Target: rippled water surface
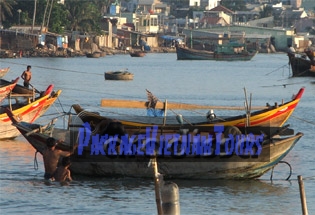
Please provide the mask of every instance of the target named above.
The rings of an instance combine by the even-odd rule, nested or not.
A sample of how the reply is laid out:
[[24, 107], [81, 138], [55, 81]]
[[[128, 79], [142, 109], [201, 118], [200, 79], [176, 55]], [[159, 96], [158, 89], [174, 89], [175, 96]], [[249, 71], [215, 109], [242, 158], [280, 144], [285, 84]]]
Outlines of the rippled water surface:
[[[304, 179], [309, 214], [315, 214], [315, 186], [314, 182], [315, 172], [314, 162], [315, 158], [315, 79], [307, 77], [301, 78], [289, 78], [288, 60], [285, 54], [258, 54], [251, 62], [176, 61], [176, 54], [155, 54], [151, 53], [142, 58], [132, 58], [128, 55], [115, 55], [97, 59], [89, 58], [40, 58], [0, 59], [0, 67], [11, 66], [11, 71], [4, 78], [10, 80], [20, 76], [27, 64], [32, 65], [33, 78], [32, 83], [38, 90], [43, 90], [52, 82], [56, 89], [64, 90], [59, 99], [38, 122], [47, 123], [51, 118], [70, 110], [72, 104], [77, 103], [86, 108], [108, 114], [114, 111], [99, 107], [102, 98], [112, 98], [146, 100], [146, 88], [161, 100], [212, 105], [223, 105], [244, 106], [244, 86], [248, 96], [252, 93], [252, 105], [262, 106], [268, 103], [287, 101], [303, 86], [306, 90], [304, 96], [288, 122], [295, 131], [305, 134], [284, 160], [292, 165], [292, 174], [289, 181], [285, 180], [290, 172], [289, 166], [283, 163], [276, 166], [273, 173], [273, 181], [269, 181], [272, 172], [268, 172], [258, 180], [241, 181], [215, 180], [172, 180], [179, 186], [181, 215], [202, 214], [302, 214], [297, 176], [302, 175]], [[98, 178], [75, 176], [69, 187], [56, 184], [46, 185], [42, 179], [44, 171], [41, 155], [36, 155], [38, 161], [34, 163], [35, 151], [21, 136], [14, 140], [0, 141], [0, 214], [144, 214], [157, 214], [153, 180], [122, 178]], [[126, 68], [134, 74], [134, 81], [104, 81], [104, 72]], [[125, 114], [143, 114], [144, 110], [136, 110]], [[62, 127], [66, 124], [60, 118], [56, 126]], [[227, 111], [220, 111], [224, 114], [235, 114]], [[34, 170], [34, 164], [38, 164], [38, 169]]]

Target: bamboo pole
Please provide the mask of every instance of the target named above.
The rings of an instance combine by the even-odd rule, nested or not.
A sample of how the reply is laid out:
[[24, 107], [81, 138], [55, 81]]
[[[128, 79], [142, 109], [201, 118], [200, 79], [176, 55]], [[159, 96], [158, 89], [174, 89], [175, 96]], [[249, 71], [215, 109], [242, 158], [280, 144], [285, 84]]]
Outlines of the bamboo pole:
[[298, 178], [299, 186], [300, 194], [302, 209], [302, 214], [304, 215], [308, 215], [308, 211], [307, 207], [306, 198], [304, 187], [304, 183], [301, 175], [298, 175], [297, 178]]
[[159, 176], [157, 163], [156, 156], [155, 157], [151, 159], [151, 163], [153, 168], [154, 174], [155, 193], [156, 203], [157, 207], [158, 215], [163, 215], [162, 205], [161, 201], [160, 186], [160, 181]]
[[163, 110], [164, 108], [164, 113], [163, 124], [165, 127], [166, 121], [167, 112], [168, 104], [166, 99], [164, 105], [164, 106]]
[[[129, 108], [146, 109], [149, 102], [143, 101], [127, 100], [107, 99], [102, 99], [101, 102], [101, 107], [112, 108]], [[178, 103], [168, 102], [167, 107], [169, 109], [182, 109], [186, 110], [201, 109], [208, 109], [227, 110], [244, 110], [244, 107], [238, 106], [214, 106], [204, 105], [192, 104]], [[164, 102], [162, 102], [158, 101], [155, 107], [157, 109], [164, 109], [165, 105]], [[254, 106], [250, 108], [252, 109], [250, 110], [258, 110], [267, 109], [270, 107], [264, 106]]]

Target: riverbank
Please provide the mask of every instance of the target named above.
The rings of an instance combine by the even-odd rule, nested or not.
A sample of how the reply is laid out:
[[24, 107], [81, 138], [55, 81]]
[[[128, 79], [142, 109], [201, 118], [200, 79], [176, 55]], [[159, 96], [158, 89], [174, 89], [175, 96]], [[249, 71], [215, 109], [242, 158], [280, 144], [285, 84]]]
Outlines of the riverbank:
[[[46, 47], [42, 47], [38, 46], [38, 47], [28, 50], [22, 50], [18, 51], [10, 50], [1, 50], [0, 54], [0, 58], [11, 58], [32, 57], [74, 57], [85, 56], [88, 52], [87, 50], [77, 51], [76, 51], [71, 48], [65, 48], [51, 49]], [[101, 52], [101, 56], [112, 55], [120, 55], [129, 54], [129, 50], [114, 49], [108, 48], [104, 47], [106, 48], [101, 48], [97, 51]], [[167, 47], [158, 47], [156, 48], [151, 48], [150, 53], [175, 53], [176, 49], [175, 48]]]

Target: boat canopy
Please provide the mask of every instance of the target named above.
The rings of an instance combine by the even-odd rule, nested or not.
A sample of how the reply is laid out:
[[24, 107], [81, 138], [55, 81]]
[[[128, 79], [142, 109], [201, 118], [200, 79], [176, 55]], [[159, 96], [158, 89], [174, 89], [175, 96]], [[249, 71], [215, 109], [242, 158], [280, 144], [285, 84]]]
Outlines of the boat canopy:
[[167, 41], [171, 41], [175, 40], [176, 41], [180, 44], [182, 43], [184, 39], [180, 37], [168, 35], [163, 35], [161, 36], [160, 37], [160, 38], [166, 40]]

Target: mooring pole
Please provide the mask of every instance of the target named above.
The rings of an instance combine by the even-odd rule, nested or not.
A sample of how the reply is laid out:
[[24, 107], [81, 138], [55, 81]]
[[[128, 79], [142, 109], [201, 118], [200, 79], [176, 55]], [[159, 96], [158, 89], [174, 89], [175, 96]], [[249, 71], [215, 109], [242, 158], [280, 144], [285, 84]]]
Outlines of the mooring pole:
[[298, 178], [299, 186], [300, 195], [302, 208], [302, 214], [304, 215], [308, 215], [307, 205], [306, 201], [306, 197], [304, 187], [304, 183], [301, 175], [298, 175], [297, 178]]
[[158, 169], [156, 155], [155, 157], [151, 159], [151, 163], [154, 171], [154, 176], [155, 192], [156, 203], [157, 207], [158, 215], [163, 215], [162, 205], [161, 201], [160, 186], [160, 179]]
[[173, 182], [167, 182], [162, 186], [161, 191], [162, 207], [164, 215], [180, 215], [180, 211], [179, 194], [179, 189], [177, 184]]

